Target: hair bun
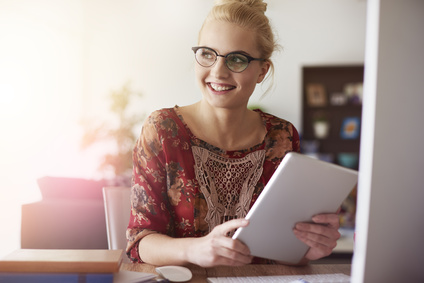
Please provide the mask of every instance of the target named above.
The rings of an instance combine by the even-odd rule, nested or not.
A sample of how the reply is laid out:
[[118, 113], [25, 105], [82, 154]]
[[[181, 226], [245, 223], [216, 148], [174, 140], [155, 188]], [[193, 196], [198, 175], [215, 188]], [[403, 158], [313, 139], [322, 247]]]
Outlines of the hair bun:
[[216, 0], [216, 5], [221, 5], [233, 3], [239, 3], [244, 4], [254, 9], [262, 12], [265, 13], [267, 9], [267, 3], [266, 3], [262, 0]]

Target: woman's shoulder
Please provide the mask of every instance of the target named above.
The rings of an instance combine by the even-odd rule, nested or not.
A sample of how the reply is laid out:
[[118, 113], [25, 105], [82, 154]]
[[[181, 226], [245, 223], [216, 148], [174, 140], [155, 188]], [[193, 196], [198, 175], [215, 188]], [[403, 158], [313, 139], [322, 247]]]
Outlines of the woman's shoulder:
[[268, 130], [288, 129], [293, 128], [294, 128], [293, 124], [287, 120], [274, 115], [263, 111], [259, 109], [257, 109], [253, 110], [259, 112], [262, 118], [262, 119], [266, 125]]
[[152, 134], [155, 133], [158, 137], [160, 136], [164, 138], [170, 137], [174, 138], [178, 135], [185, 135], [185, 128], [183, 123], [178, 113], [178, 106], [171, 108], [164, 108], [153, 111], [147, 118], [144, 122], [142, 128], [143, 128], [142, 133], [149, 132]]
[[259, 110], [262, 116], [268, 132], [267, 137], [271, 139], [278, 139], [278, 137], [283, 139], [288, 138], [293, 144], [294, 150], [298, 152], [300, 141], [299, 134], [295, 126], [289, 121], [268, 113], [262, 112], [264, 111]]
[[156, 126], [162, 125], [166, 120], [172, 120], [176, 121], [178, 118], [178, 116], [175, 111], [175, 107], [171, 108], [163, 108], [155, 110], [148, 115], [144, 122], [144, 126], [150, 125], [151, 126], [155, 125]]
[[163, 108], [155, 110], [149, 114], [148, 119], [154, 119], [154, 120], [160, 117], [172, 117], [176, 116], [175, 109], [175, 107], [179, 107], [177, 106], [169, 108]]
[[267, 150], [266, 156], [268, 160], [281, 161], [282, 159], [288, 151], [294, 151], [298, 152], [300, 147], [299, 136], [297, 130], [292, 123], [286, 120], [271, 114], [260, 111], [267, 128], [266, 142], [266, 146]]

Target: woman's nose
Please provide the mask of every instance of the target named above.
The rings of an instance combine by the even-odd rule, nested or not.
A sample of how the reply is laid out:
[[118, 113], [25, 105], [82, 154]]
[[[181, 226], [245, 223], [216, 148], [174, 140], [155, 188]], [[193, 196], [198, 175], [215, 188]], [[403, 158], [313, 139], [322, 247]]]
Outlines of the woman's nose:
[[226, 58], [223, 56], [218, 56], [216, 61], [214, 65], [212, 67], [211, 72], [214, 76], [219, 77], [227, 77], [229, 74], [230, 70], [227, 68], [226, 63]]

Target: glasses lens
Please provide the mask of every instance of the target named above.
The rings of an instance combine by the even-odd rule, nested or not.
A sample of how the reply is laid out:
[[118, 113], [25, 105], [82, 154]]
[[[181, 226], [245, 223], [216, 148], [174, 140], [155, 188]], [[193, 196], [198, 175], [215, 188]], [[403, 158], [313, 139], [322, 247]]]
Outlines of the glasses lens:
[[195, 54], [197, 62], [202, 66], [207, 67], [211, 66], [215, 63], [216, 59], [216, 54], [213, 50], [206, 48], [199, 48], [196, 52]]
[[246, 69], [249, 63], [249, 59], [244, 55], [242, 54], [235, 53], [231, 54], [228, 54], [226, 58], [226, 63], [229, 69], [235, 72], [240, 72]]

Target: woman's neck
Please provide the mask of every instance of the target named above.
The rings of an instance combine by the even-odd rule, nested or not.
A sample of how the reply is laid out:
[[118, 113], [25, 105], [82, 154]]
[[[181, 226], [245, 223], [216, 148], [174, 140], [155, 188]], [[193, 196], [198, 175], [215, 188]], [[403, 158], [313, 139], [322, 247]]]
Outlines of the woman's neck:
[[263, 141], [266, 131], [259, 114], [246, 108], [234, 109], [217, 108], [213, 107], [201, 101], [197, 103], [184, 108], [187, 110], [182, 113], [186, 122], [194, 135], [207, 142], [222, 149], [229, 150], [237, 150], [249, 148]]

